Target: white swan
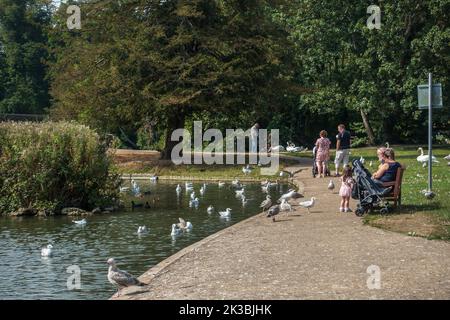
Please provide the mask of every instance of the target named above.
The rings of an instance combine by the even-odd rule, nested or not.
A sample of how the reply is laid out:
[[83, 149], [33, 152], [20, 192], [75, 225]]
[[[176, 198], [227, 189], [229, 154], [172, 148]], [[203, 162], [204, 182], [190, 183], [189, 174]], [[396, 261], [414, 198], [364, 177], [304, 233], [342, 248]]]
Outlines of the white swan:
[[273, 152], [284, 152], [285, 150], [285, 149], [282, 145], [279, 145], [272, 147], [269, 149]]
[[231, 215], [231, 213], [232, 209], [228, 208], [227, 207], [226, 211], [219, 211], [219, 215], [222, 217], [230, 217]]
[[214, 212], [214, 208], [211, 204], [209, 207], [208, 205], [207, 212], [208, 214], [212, 214]]
[[[417, 161], [421, 163], [422, 163], [423, 166], [426, 166], [426, 164], [429, 160], [429, 155], [424, 155], [424, 153], [423, 148], [419, 147], [418, 150], [419, 152], [420, 150], [421, 155], [417, 157]], [[432, 162], [437, 163], [439, 163], [434, 155], [433, 157], [432, 155]]]
[[83, 220], [75, 220], [72, 222], [78, 225], [83, 225], [87, 224], [87, 223], [86, 219], [81, 219]]
[[41, 256], [44, 257], [48, 257], [52, 256], [53, 253], [52, 252], [53, 246], [50, 244], [47, 245], [47, 246], [41, 249]]

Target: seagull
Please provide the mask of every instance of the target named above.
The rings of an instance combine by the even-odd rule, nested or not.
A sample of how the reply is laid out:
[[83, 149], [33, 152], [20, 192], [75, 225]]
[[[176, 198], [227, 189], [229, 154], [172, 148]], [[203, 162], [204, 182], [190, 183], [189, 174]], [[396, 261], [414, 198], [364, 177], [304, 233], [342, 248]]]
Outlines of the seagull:
[[147, 227], [145, 226], [139, 226], [137, 232], [137, 234], [141, 235], [147, 233], [148, 231]]
[[366, 163], [365, 162], [365, 160], [363, 156], [361, 156], [359, 160], [361, 163], [362, 164]]
[[228, 208], [227, 207], [226, 211], [219, 211], [219, 215], [222, 217], [230, 217], [231, 215], [231, 213], [232, 209]]
[[185, 185], [186, 192], [192, 191], [193, 190], [193, 186], [192, 182], [186, 182]]
[[205, 191], [205, 189], [203, 185], [200, 189], [200, 195], [204, 195]]
[[[423, 164], [425, 163], [424, 167], [425, 167], [429, 160], [429, 155], [424, 155], [423, 147], [422, 149], [421, 147], [417, 150], [420, 151], [421, 155], [417, 157], [417, 161]], [[433, 157], [432, 155], [432, 162], [437, 163], [439, 163], [434, 155]]]
[[78, 225], [85, 225], [87, 223], [86, 219], [81, 219], [83, 220], [75, 220], [72, 222]]
[[331, 191], [335, 189], [335, 186], [333, 180], [330, 180], [330, 181], [328, 185], [328, 190], [332, 190]]
[[242, 200], [241, 201], [243, 206], [245, 206], [247, 204], [248, 200], [245, 196], [246, 195], [242, 195]]
[[248, 164], [246, 164], [248, 165], [242, 168], [242, 172], [246, 175], [251, 173], [252, 171], [252, 170]]
[[47, 245], [47, 246], [41, 249], [41, 256], [44, 257], [51, 257], [53, 253], [52, 252], [53, 246], [50, 244]]
[[371, 167], [372, 169], [373, 165], [373, 161], [370, 161], [369, 163], [369, 167]]
[[236, 195], [237, 197], [241, 197], [244, 196], [245, 189], [243, 186], [243, 188], [239, 190], [235, 190]]
[[295, 189], [290, 189], [287, 193], [283, 194], [279, 199], [278, 202], [280, 202], [284, 199], [288, 200], [293, 199], [301, 198], [304, 196], [302, 195], [294, 190]]
[[207, 212], [208, 214], [212, 214], [214, 212], [214, 208], [211, 204], [209, 207], [208, 205]]
[[314, 197], [312, 197], [310, 201], [306, 201], [302, 202], [299, 203], [299, 206], [307, 209], [309, 214], [310, 212], [310, 208], [312, 208], [314, 206], [316, 198]]
[[180, 185], [181, 184], [177, 184], [176, 191], [178, 194], [182, 191], [182, 189]]
[[153, 176], [151, 176], [150, 179], [151, 182], [155, 182], [158, 181], [159, 177], [155, 175]]
[[268, 191], [268, 186], [267, 185], [265, 186], [260, 187], [262, 188], [262, 192], [267, 193], [268, 193], [269, 189]]
[[225, 182], [223, 182], [219, 181], [218, 184], [219, 188], [223, 187], [224, 185], [225, 187]]
[[267, 210], [272, 206], [272, 202], [271, 197], [270, 195], [267, 195], [265, 200], [260, 204], [260, 208], [264, 209], [263, 210], [263, 212]]
[[288, 203], [286, 199], [282, 199], [280, 206], [282, 212], [283, 211], [292, 211], [292, 206]]
[[280, 210], [280, 206], [279, 205], [275, 205], [271, 207], [270, 207], [268, 211], [267, 217], [272, 217], [272, 221], [275, 222], [275, 216], [279, 214]]
[[196, 197], [195, 191], [193, 191], [190, 196], [191, 200], [194, 200]]
[[268, 186], [266, 185], [270, 182], [269, 181], [267, 178], [265, 181], [261, 181], [261, 186]]
[[177, 227], [177, 224], [172, 224], [171, 235], [172, 236], [176, 236], [178, 235], [183, 231]]
[[108, 273], [108, 279], [110, 283], [116, 286], [118, 290], [116, 294], [117, 298], [119, 295], [119, 290], [126, 287], [133, 286], [141, 286], [146, 285], [128, 273], [117, 268], [114, 258], [108, 258], [107, 262], [109, 266]]
[[270, 180], [267, 184], [267, 187], [273, 187], [278, 185], [278, 180], [275, 182], [270, 182]]
[[242, 185], [238, 179], [237, 179], [233, 181], [232, 180], [232, 185], [237, 188], [241, 188], [242, 186]]
[[196, 207], [196, 209], [199, 205], [199, 200], [196, 196], [196, 198], [190, 201], [189, 204], [190, 207]]
[[193, 226], [190, 221], [186, 222], [183, 218], [179, 218], [179, 223], [177, 225], [178, 228], [184, 231], [191, 231], [193, 227]]
[[119, 192], [121, 193], [125, 193], [131, 190], [129, 189], [131, 188], [123, 186], [119, 188]]

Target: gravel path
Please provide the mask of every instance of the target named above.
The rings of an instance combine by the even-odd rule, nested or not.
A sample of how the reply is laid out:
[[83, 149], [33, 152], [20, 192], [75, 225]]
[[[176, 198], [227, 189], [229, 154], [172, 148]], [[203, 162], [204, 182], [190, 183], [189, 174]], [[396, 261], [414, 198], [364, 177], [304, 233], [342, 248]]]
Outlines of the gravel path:
[[[338, 213], [340, 196], [327, 190], [328, 179], [313, 179], [310, 175], [310, 165], [288, 168], [293, 171], [306, 168], [294, 177], [306, 199], [314, 195], [319, 201], [310, 214], [298, 207], [288, 216], [283, 215], [274, 223], [263, 215], [258, 215], [219, 232], [183, 250], [146, 272], [139, 279], [150, 284], [141, 288], [125, 288], [118, 299], [387, 299], [450, 299], [450, 243], [412, 237], [366, 226], [353, 214]], [[368, 288], [367, 281], [370, 276], [366, 269], [373, 264], [380, 269], [380, 289]], [[338, 179], [334, 179], [337, 190], [339, 186]]]

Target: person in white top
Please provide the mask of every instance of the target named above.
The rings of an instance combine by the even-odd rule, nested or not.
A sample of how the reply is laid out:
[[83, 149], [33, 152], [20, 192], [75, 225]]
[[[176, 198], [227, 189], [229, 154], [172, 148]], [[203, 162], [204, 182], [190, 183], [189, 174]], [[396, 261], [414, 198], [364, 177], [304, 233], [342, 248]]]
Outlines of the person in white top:
[[250, 132], [251, 139], [250, 142], [250, 152], [253, 153], [257, 153], [258, 147], [258, 131], [260, 127], [258, 123], [256, 123], [251, 127]]

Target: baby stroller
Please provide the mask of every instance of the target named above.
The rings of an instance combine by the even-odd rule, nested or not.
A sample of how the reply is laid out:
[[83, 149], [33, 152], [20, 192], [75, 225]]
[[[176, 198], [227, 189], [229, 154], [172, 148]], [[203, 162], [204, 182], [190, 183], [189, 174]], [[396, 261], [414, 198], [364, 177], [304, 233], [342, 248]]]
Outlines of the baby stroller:
[[371, 178], [371, 174], [363, 165], [359, 160], [355, 160], [352, 162], [353, 166], [353, 175], [356, 182], [352, 190], [352, 198], [359, 201], [355, 213], [357, 216], [361, 216], [377, 207], [380, 208], [380, 214], [385, 214], [389, 213], [389, 207], [387, 202], [383, 200], [383, 197], [391, 191], [391, 187], [386, 189], [376, 184]]
[[[312, 151], [313, 153], [313, 161], [312, 176], [315, 178], [318, 173], [318, 169], [317, 165], [316, 160], [317, 147], [314, 147]], [[325, 174], [325, 176], [329, 176], [331, 175], [328, 167], [328, 165]]]

